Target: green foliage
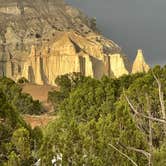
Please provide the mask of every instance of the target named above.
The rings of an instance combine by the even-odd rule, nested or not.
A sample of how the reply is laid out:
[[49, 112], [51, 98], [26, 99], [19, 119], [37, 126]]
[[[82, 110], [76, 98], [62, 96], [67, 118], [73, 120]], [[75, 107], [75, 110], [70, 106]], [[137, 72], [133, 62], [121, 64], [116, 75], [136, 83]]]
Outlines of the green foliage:
[[166, 162], [166, 143], [164, 143], [161, 147], [155, 150], [154, 155], [154, 160], [153, 158], [154, 164], [155, 166], [159, 166], [163, 165], [164, 166]]
[[44, 112], [45, 111], [39, 101], [34, 101], [30, 95], [22, 93], [22, 91], [21, 87], [12, 80], [8, 78], [4, 77], [2, 78], [0, 78], [0, 91], [2, 91], [5, 95], [5, 96], [7, 103], [11, 103], [12, 106], [21, 113], [28, 114], [40, 114]]
[[12, 151], [10, 155], [9, 154], [9, 159], [6, 165], [7, 166], [21, 166], [20, 160], [18, 156], [17, 156], [15, 152]]
[[22, 84], [29, 83], [29, 81], [24, 77], [22, 77], [18, 79], [17, 83]]
[[[59, 117], [56, 121], [50, 124], [45, 130], [44, 141], [39, 152], [43, 163], [46, 165], [50, 165], [51, 159], [59, 153], [63, 153], [63, 165], [71, 165], [75, 166], [79, 165], [104, 166], [113, 165], [115, 166], [124, 165], [128, 166], [132, 163], [109, 145], [109, 143], [113, 145], [141, 166], [147, 165], [148, 163], [147, 157], [142, 154], [127, 148], [128, 147], [149, 151], [149, 137], [148, 133], [149, 125], [147, 119], [141, 118], [136, 119], [124, 96], [124, 91], [136, 108], [142, 113], [148, 116], [147, 108], [148, 106], [147, 96], [150, 103], [151, 113], [154, 117], [161, 118], [159, 97], [158, 94], [158, 89], [156, 81], [153, 76], [152, 71], [146, 74], [142, 73], [125, 76], [118, 79], [111, 79], [105, 76], [101, 80], [97, 80], [89, 78], [80, 78], [82, 79], [74, 84], [70, 74], [58, 78], [57, 83], [60, 87], [60, 91], [51, 93], [51, 101], [58, 104], [57, 110]], [[152, 126], [153, 138], [153, 147], [154, 151], [153, 156], [153, 162], [155, 166], [164, 165], [166, 156], [165, 151], [165, 137], [163, 134], [163, 125], [155, 122]], [[152, 70], [158, 78], [161, 78], [162, 85], [166, 84], [166, 68], [157, 66]], [[166, 95], [166, 88], [163, 85], [162, 89]]]
[[17, 128], [22, 127], [20, 126], [27, 128], [29, 131], [29, 127], [26, 124], [22, 119], [18, 112], [9, 104], [7, 102], [4, 94], [1, 91], [1, 97], [2, 97], [0, 101], [0, 155], [0, 165], [1, 165], [7, 161], [8, 165], [11, 165], [12, 162], [14, 162], [14, 158], [17, 158], [14, 153], [13, 145], [11, 140], [13, 133]]
[[43, 133], [41, 129], [42, 128], [36, 127], [32, 130], [31, 135], [32, 138], [31, 143], [32, 148], [33, 147], [34, 151], [34, 155], [36, 158], [36, 154], [39, 149], [41, 146], [43, 142]]
[[37, 151], [40, 147], [42, 143], [42, 134], [41, 130], [37, 128], [33, 130], [28, 126], [26, 124], [21, 117], [18, 112], [11, 107], [12, 106], [9, 107], [4, 100], [4, 104], [1, 108], [1, 104], [0, 107], [1, 112], [0, 117], [0, 165], [11, 166], [28, 166], [33, 165], [37, 156], [32, 152], [38, 153], [37, 152]]
[[19, 155], [21, 160], [28, 160], [30, 156], [30, 134], [28, 130], [24, 128], [20, 128], [15, 131], [14, 132], [12, 136], [12, 139], [11, 139], [14, 146], [15, 146], [16, 150], [17, 151]]
[[84, 82], [84, 81], [89, 78], [87, 78], [81, 75], [81, 73], [74, 73], [70, 74], [67, 74], [60, 76], [57, 77], [55, 81], [55, 84], [59, 87], [59, 91], [52, 91], [48, 93], [48, 101], [52, 102], [52, 105], [53, 103], [55, 110], [63, 100], [68, 97], [72, 89], [74, 89], [80, 84]]
[[[149, 112], [156, 118], [162, 118], [158, 90], [158, 86], [154, 77], [153, 73], [159, 78], [162, 84], [162, 90], [164, 93], [164, 102], [166, 103], [165, 93], [166, 95], [166, 67], [157, 66], [147, 73], [143, 73], [125, 76], [118, 79], [112, 79], [105, 76], [100, 80], [89, 78], [76, 73], [61, 76], [56, 79], [56, 84], [60, 87], [58, 91], [50, 92], [48, 100], [52, 102], [57, 109], [58, 118], [47, 126], [44, 130], [44, 136], [40, 128], [30, 129], [20, 117], [19, 113], [24, 111], [33, 113], [34, 109], [39, 110], [39, 103], [35, 103], [30, 96], [21, 93], [21, 88], [11, 80], [5, 79], [0, 80], [0, 141], [0, 165], [16, 165], [25, 166], [33, 165], [36, 159], [41, 158], [41, 165], [51, 165], [51, 160], [59, 154], [63, 155], [62, 165], [83, 166], [81, 165], [100, 166], [106, 166], [110, 165], [119, 166], [123, 165], [128, 166], [132, 165], [130, 161], [109, 145], [115, 146], [121, 152], [127, 155], [140, 166], [144, 166], [148, 164], [148, 160], [146, 156], [141, 153], [134, 151], [133, 148], [140, 149], [150, 153], [149, 138], [149, 120], [140, 116], [135, 115], [132, 109], [130, 108], [125, 95], [127, 95], [130, 101], [139, 113], [149, 116]], [[153, 147], [152, 156], [153, 164], [156, 166], [164, 165], [166, 157], [166, 139], [163, 130], [163, 124], [156, 122], [152, 122], [152, 143]]]
[[[41, 130], [37, 129], [31, 130], [31, 128], [25, 123], [20, 114], [20, 110], [18, 105], [13, 101], [14, 93], [17, 97], [17, 95], [21, 97], [21, 91], [19, 87], [12, 80], [5, 78], [4, 78], [0, 80], [0, 165], [11, 166], [28, 166], [33, 165], [35, 158], [34, 154], [33, 156], [33, 151], [37, 151], [42, 143], [42, 134]], [[34, 142], [36, 142], [37, 147], [34, 147]], [[16, 99], [20, 100], [20, 97]]]

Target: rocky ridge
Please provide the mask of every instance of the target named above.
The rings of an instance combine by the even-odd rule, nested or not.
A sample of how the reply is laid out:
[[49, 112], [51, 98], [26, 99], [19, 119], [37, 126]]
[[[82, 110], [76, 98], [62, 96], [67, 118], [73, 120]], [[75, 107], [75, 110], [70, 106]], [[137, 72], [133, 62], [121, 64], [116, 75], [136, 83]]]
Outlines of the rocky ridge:
[[[100, 78], [104, 75], [112, 77], [119, 77], [125, 74], [129, 74], [132, 71], [130, 63], [126, 56], [118, 45], [112, 41], [102, 36], [97, 29], [95, 19], [90, 19], [77, 9], [67, 4], [62, 0], [20, 0], [0, 0], [0, 74], [12, 78], [16, 80], [22, 77], [26, 78], [33, 83], [42, 84], [53, 84], [56, 77], [63, 74], [75, 72], [79, 72], [87, 76], [98, 78]], [[136, 60], [133, 67], [133, 74], [137, 67], [137, 71], [147, 71], [147, 68], [142, 70], [139, 60]], [[143, 66], [146, 64], [142, 62]]]

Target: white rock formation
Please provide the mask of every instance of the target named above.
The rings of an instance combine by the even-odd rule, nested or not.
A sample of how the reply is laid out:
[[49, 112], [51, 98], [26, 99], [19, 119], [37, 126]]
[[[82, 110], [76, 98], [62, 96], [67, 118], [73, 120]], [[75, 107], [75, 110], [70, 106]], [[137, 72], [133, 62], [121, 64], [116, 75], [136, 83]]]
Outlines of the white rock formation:
[[[74, 72], [80, 72], [84, 75], [94, 77], [99, 79], [104, 75], [117, 78], [125, 74], [131, 73], [131, 68], [127, 58], [122, 52], [120, 47], [112, 41], [102, 36], [102, 34], [98, 31], [95, 23], [93, 19], [89, 19], [87, 16], [77, 9], [65, 3], [65, 0], [51, 0], [45, 1], [41, 0], [37, 0], [31, 5], [31, 1], [15, 0], [0, 0], [0, 26], [1, 30], [0, 39], [0, 76], [3, 75], [11, 78], [15, 80], [19, 79], [21, 77], [25, 77], [31, 82], [39, 84], [53, 84], [57, 76]], [[133, 66], [133, 73], [138, 72], [146, 71], [150, 68], [146, 64], [143, 58], [138, 56]]]
[[24, 67], [22, 73], [22, 75], [21, 76], [26, 78], [27, 79], [31, 82], [42, 85], [43, 83], [44, 85], [44, 82], [42, 78], [43, 77], [42, 68], [42, 60], [40, 56], [38, 55], [36, 55], [36, 50], [34, 46], [32, 46], [31, 53], [27, 61], [26, 63], [25, 61]]
[[123, 75], [128, 75], [130, 73], [131, 69], [130, 63], [126, 56], [125, 55], [117, 54], [112, 54], [114, 55], [109, 55], [110, 57], [110, 74], [112, 77], [116, 77], [117, 78]]
[[[94, 77], [99, 79], [104, 75], [119, 77], [124, 74], [129, 74], [129, 64], [127, 58], [123, 55], [119, 53], [115, 54], [110, 54], [108, 55], [103, 52], [104, 46], [101, 42], [94, 41], [86, 38], [73, 32], [66, 32], [60, 34], [56, 41], [47, 47], [43, 48], [41, 52], [37, 52], [34, 46], [32, 46], [31, 53], [27, 61], [24, 65], [24, 68], [21, 76], [26, 78], [32, 82], [39, 84], [54, 84], [55, 80], [57, 76], [69, 73], [77, 72], [81, 73], [86, 76]], [[109, 47], [109, 41], [108, 43]]]
[[146, 62], [144, 58], [143, 52], [140, 48], [137, 53], [137, 55], [133, 64], [132, 71], [133, 75], [135, 73], [144, 72], [148, 72], [150, 68], [148, 64]]
[[[55, 85], [55, 80], [57, 76], [62, 75], [69, 73], [77, 72], [81, 73], [86, 76], [89, 76], [100, 79], [104, 75], [117, 78], [121, 76], [126, 75], [131, 73], [131, 66], [129, 61], [127, 57], [123, 53], [119, 52], [111, 53], [109, 50], [107, 55], [103, 52], [104, 46], [101, 42], [94, 41], [92, 39], [84, 37], [73, 32], [63, 32], [57, 37], [55, 41], [44, 47], [39, 51], [33, 46], [32, 46], [30, 55], [27, 61], [25, 62], [21, 77], [25, 77], [30, 81], [34, 83], [41, 84], [50, 84]], [[139, 50], [135, 61], [133, 65], [132, 73], [141, 72], [146, 72], [149, 70], [149, 66], [145, 62], [143, 55], [142, 50]]]

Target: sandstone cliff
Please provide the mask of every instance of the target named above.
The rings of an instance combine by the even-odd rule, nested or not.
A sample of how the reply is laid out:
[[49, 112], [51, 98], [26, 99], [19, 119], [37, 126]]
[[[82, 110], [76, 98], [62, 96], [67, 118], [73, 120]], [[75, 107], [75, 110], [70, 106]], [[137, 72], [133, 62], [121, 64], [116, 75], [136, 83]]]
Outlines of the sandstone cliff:
[[31, 82], [39, 84], [53, 84], [56, 77], [63, 74], [75, 72], [79, 72], [87, 76], [98, 78], [100, 78], [104, 75], [112, 77], [119, 77], [125, 74], [129, 74], [131, 71], [131, 67], [127, 58], [116, 43], [102, 36], [97, 29], [95, 19], [90, 19], [80, 11], [67, 4], [62, 0], [40, 0], [36, 1], [32, 0], [0, 0], [0, 74], [12, 78], [16, 80], [21, 77], [25, 77]]
[[133, 75], [134, 73], [143, 72], [148, 72], [150, 68], [148, 64], [146, 62], [144, 58], [143, 52], [140, 48], [137, 53], [137, 55], [133, 64], [132, 71]]
[[121, 54], [112, 54], [114, 55], [110, 55], [110, 66], [111, 76], [115, 77], [119, 77], [123, 75], [126, 75], [130, 74], [131, 70], [131, 66], [129, 61], [127, 57], [125, 55]]
[[[101, 41], [99, 42], [99, 37], [102, 38], [102, 36], [96, 36], [98, 40], [94, 39], [94, 34], [89, 34], [88, 37], [76, 33], [72, 31], [68, 32], [59, 32], [54, 42], [50, 42], [47, 46], [42, 47], [38, 52], [36, 47], [32, 46], [30, 55], [28, 59], [24, 64], [23, 72], [22, 72], [21, 76], [26, 78], [32, 82], [39, 84], [54, 84], [55, 78], [60, 75], [68, 73], [77, 72], [81, 73], [86, 76], [92, 76], [90, 77], [100, 78], [104, 75], [118, 77], [124, 74], [129, 74], [129, 64], [127, 58], [123, 55], [117, 50], [117, 54], [115, 54], [111, 48], [107, 48], [107, 52], [104, 51], [105, 43], [104, 45]], [[93, 35], [93, 38], [90, 39], [90, 35]], [[109, 45], [110, 41], [108, 39], [107, 44]]]

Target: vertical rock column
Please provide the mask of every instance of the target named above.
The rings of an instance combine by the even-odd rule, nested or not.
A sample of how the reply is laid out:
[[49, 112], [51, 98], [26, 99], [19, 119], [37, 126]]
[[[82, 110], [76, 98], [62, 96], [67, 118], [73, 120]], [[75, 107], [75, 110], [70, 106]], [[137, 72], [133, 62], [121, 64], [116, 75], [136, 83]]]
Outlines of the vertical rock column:
[[40, 84], [38, 85], [43, 85], [42, 74], [43, 76], [42, 69], [42, 58], [39, 56], [38, 56], [34, 59], [36, 60], [34, 68], [35, 72], [34, 71], [35, 77], [35, 83]]
[[132, 73], [147, 72], [148, 72], [150, 68], [148, 64], [146, 62], [144, 58], [143, 52], [140, 48], [137, 52], [137, 55], [133, 64], [132, 71]]
[[127, 57], [124, 56], [120, 54], [113, 54], [108, 56], [110, 56], [110, 75], [111, 77], [115, 77], [117, 78], [121, 76], [126, 74], [127, 76], [130, 72], [130, 64], [127, 58]]
[[94, 77], [93, 64], [90, 56], [89, 55], [85, 55], [85, 76], [89, 76], [93, 78]]

